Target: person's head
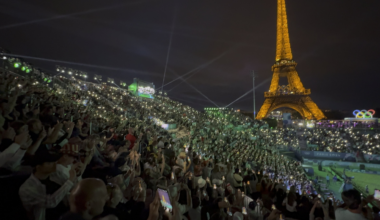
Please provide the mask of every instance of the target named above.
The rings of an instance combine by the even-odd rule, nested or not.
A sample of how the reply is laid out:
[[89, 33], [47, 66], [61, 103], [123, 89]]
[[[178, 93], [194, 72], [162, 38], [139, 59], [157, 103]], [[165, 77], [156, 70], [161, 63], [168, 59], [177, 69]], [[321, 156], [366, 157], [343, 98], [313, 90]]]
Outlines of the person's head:
[[35, 133], [40, 133], [42, 131], [43, 127], [41, 121], [38, 119], [32, 119], [27, 122], [28, 126], [28, 128], [29, 130], [34, 132]]
[[48, 175], [54, 173], [56, 170], [56, 163], [57, 161], [60, 157], [60, 155], [58, 154], [42, 153], [43, 152], [35, 154], [32, 161], [32, 165], [34, 168], [35, 173], [37, 173], [43, 175]]
[[307, 197], [306, 196], [302, 196], [300, 202], [301, 203], [304, 205], [310, 204], [309, 203], [309, 201]]
[[77, 159], [78, 161], [78, 157], [80, 156], [76, 156], [71, 154], [62, 154], [61, 158], [58, 161], [58, 163], [66, 166], [68, 165], [72, 165]]
[[8, 102], [9, 101], [3, 100], [2, 99], [1, 104], [0, 106], [3, 113], [5, 115], [10, 113], [12, 109], [10, 109]]
[[152, 166], [156, 165], [155, 164], [155, 159], [153, 155], [152, 155], [148, 157], [147, 162]]
[[164, 143], [164, 147], [165, 149], [169, 148], [169, 145], [171, 145], [167, 142]]
[[55, 107], [51, 106], [46, 106], [43, 111], [43, 114], [46, 115], [53, 115], [54, 111], [55, 111]]
[[22, 121], [14, 121], [16, 122], [12, 122], [10, 125], [10, 127], [12, 127], [15, 131], [17, 135], [18, 135], [28, 130], [28, 125]]
[[134, 131], [134, 129], [132, 127], [128, 129], [128, 134], [129, 134], [133, 135]]
[[122, 192], [118, 185], [112, 184], [113, 183], [108, 183], [107, 186], [107, 190], [109, 198], [107, 202], [107, 206], [115, 208], [119, 203], [122, 200], [123, 196]]
[[101, 179], [89, 178], [88, 179], [84, 179], [79, 182], [72, 191], [70, 195], [70, 211], [74, 213], [80, 214], [81, 216], [89, 219], [95, 217], [103, 212], [103, 208], [106, 203], [109, 199], [109, 197], [105, 183]]
[[63, 115], [64, 111], [64, 107], [60, 106], [59, 105], [56, 109], [56, 113], [61, 114], [62, 113]]
[[349, 189], [351, 190], [344, 191], [341, 195], [344, 202], [349, 209], [354, 210], [358, 209], [360, 204], [361, 204], [361, 198], [360, 194], [357, 190], [353, 189]]
[[288, 203], [291, 207], [292, 206], [296, 199], [296, 194], [292, 192], [290, 192], [287, 197], [288, 199]]
[[297, 191], [296, 192], [296, 187], [294, 185], [290, 187], [290, 192], [296, 193]]
[[79, 146], [76, 144], [67, 143], [62, 147], [60, 151], [61, 151], [62, 155], [58, 162], [59, 163], [65, 166], [70, 165], [72, 165], [74, 162], [79, 161], [80, 157], [79, 156]]
[[78, 119], [73, 122], [75, 122], [75, 126], [80, 127], [84, 124], [83, 123], [81, 119]]

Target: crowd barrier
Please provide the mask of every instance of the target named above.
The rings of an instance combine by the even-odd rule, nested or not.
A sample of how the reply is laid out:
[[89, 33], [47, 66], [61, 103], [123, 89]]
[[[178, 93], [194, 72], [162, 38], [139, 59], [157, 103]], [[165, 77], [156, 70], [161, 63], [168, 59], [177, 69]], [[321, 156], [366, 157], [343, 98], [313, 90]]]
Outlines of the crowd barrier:
[[380, 164], [380, 155], [376, 155], [364, 154], [364, 157], [366, 161], [359, 161], [355, 153], [344, 153], [334, 152], [314, 151], [295, 150], [291, 150], [295, 152], [295, 155], [298, 160], [301, 160], [305, 158], [307, 159], [328, 160], [338, 161], [357, 162], [365, 162], [369, 163]]

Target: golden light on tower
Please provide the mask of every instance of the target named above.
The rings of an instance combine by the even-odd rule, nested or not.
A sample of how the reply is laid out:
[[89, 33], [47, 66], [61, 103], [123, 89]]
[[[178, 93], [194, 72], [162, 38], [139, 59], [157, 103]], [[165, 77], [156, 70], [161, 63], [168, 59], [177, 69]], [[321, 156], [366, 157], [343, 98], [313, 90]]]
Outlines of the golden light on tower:
[[276, 61], [285, 60], [292, 60], [293, 58], [291, 50], [289, 35], [288, 26], [287, 16], [286, 9], [285, 0], [278, 0], [277, 25], [277, 34], [276, 55]]
[[[319, 120], [325, 118], [324, 114], [312, 100], [310, 97], [311, 92], [310, 89], [305, 89], [296, 70], [297, 63], [293, 61], [293, 57], [290, 44], [288, 25], [285, 0], [278, 0], [277, 15], [277, 29], [276, 52], [276, 56], [275, 63], [272, 68], [273, 75], [269, 91], [264, 93], [265, 101], [255, 119], [263, 119], [271, 112], [276, 109], [283, 107], [291, 108], [297, 111], [306, 119], [315, 119]], [[279, 81], [280, 77], [287, 77], [288, 85], [279, 85]]]

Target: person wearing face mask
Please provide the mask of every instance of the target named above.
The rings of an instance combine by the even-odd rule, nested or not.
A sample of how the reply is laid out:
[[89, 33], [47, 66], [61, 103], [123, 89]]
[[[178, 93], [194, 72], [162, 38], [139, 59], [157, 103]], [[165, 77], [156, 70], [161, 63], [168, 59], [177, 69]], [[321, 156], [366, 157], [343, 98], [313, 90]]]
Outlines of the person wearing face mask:
[[55, 219], [54, 212], [47, 212], [47, 208], [52, 210], [60, 204], [62, 200], [67, 194], [73, 186], [77, 175], [72, 167], [69, 171], [69, 178], [60, 186], [52, 181], [50, 179], [50, 175], [56, 171], [56, 162], [59, 158], [59, 155], [42, 152], [35, 155], [33, 161], [34, 170], [30, 177], [23, 183], [19, 190], [19, 194], [22, 202], [27, 212], [30, 219], [38, 220], [51, 219]]
[[[56, 172], [51, 175], [50, 178], [52, 181], [60, 185], [63, 185], [68, 179], [70, 175], [69, 171], [70, 171], [74, 163], [78, 162], [79, 156], [79, 146], [75, 144], [72, 144], [68, 143], [62, 147], [61, 152], [62, 156], [60, 158], [57, 162], [56, 167]], [[75, 165], [74, 170], [76, 167]]]

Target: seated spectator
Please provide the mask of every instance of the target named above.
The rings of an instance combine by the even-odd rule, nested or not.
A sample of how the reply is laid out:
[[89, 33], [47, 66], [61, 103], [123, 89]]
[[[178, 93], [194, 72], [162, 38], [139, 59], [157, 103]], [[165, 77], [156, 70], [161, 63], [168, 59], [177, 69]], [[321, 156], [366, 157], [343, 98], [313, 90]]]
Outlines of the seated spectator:
[[356, 190], [354, 189], [350, 189], [352, 190], [345, 191], [341, 194], [344, 204], [343, 204], [335, 210], [335, 214], [336, 220], [348, 220], [346, 219], [358, 220], [367, 219], [363, 216], [362, 211], [360, 206], [361, 204], [361, 197], [360, 193]]

